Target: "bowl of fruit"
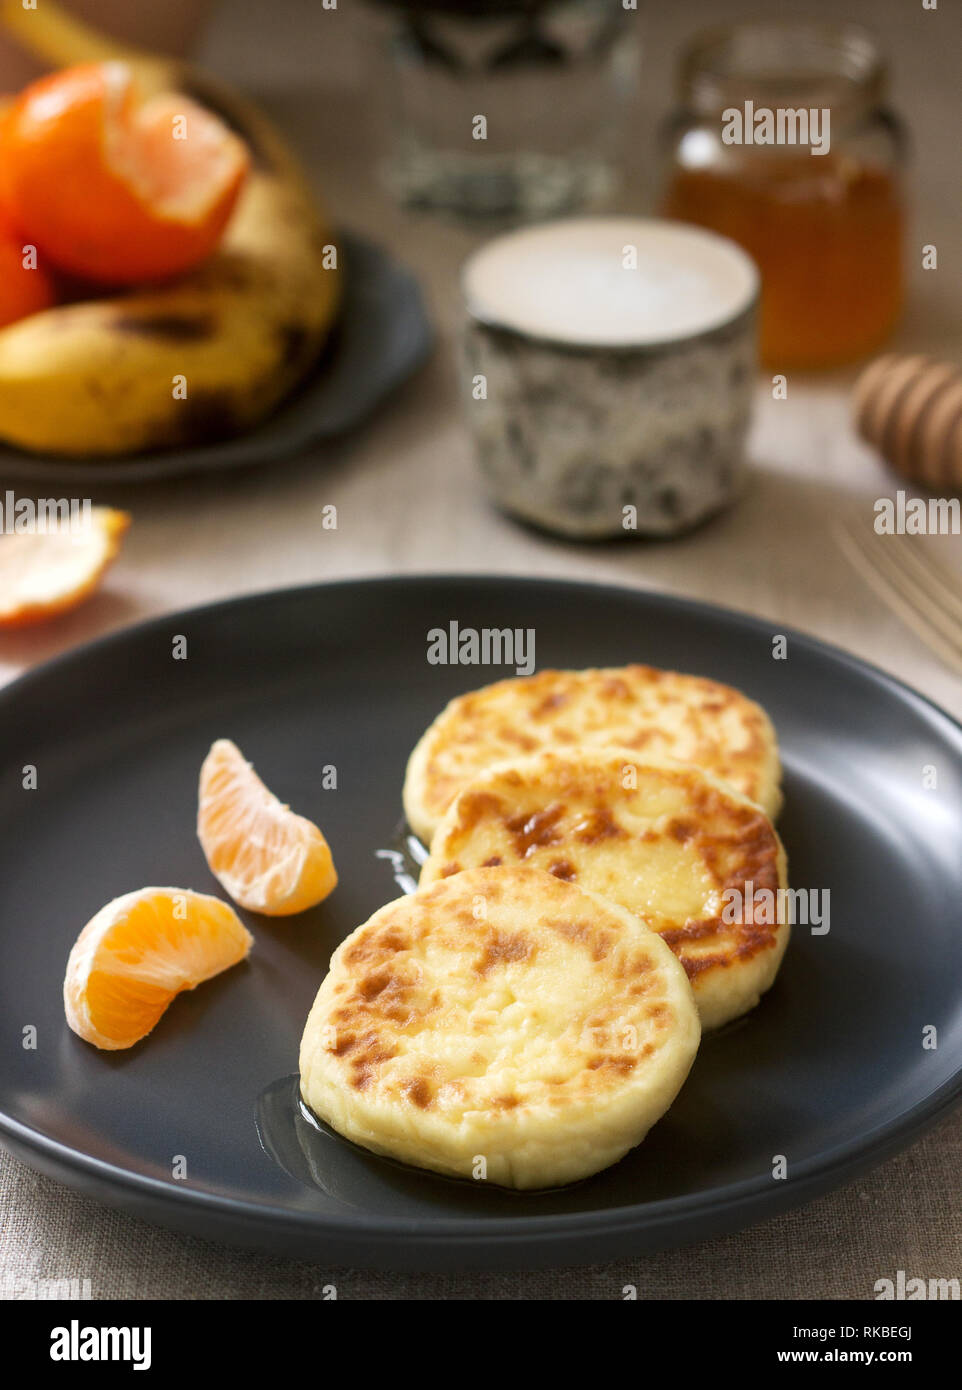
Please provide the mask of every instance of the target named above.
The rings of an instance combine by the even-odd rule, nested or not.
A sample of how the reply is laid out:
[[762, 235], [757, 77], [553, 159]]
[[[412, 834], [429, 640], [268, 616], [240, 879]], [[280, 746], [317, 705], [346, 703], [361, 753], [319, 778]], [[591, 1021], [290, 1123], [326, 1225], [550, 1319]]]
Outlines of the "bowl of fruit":
[[410, 275], [373, 246], [332, 224], [285, 139], [256, 107], [234, 90], [180, 61], [143, 54], [106, 40], [46, 5], [20, 22], [23, 40], [58, 68], [0, 104], [0, 476], [37, 478], [81, 470], [89, 481], [133, 480], [270, 461], [351, 427], [424, 359], [432, 341], [419, 290]]

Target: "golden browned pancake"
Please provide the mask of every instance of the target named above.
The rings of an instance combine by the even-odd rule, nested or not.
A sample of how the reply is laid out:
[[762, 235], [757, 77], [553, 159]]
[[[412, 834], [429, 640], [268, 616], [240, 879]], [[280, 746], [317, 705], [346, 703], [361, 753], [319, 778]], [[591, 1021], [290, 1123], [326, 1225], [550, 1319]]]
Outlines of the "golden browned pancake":
[[663, 941], [623, 908], [538, 870], [471, 870], [384, 906], [337, 949], [307, 1021], [300, 1054], [302, 1096], [313, 1111], [346, 1137], [373, 1151], [442, 1173], [522, 1188], [555, 1186], [582, 1178], [614, 1162], [640, 1141], [673, 1100], [692, 1065], [700, 1035], [697, 1011], [685, 973]]
[[646, 757], [672, 756], [708, 769], [760, 804], [772, 819], [780, 808], [780, 769], [775, 731], [763, 709], [736, 690], [709, 679], [634, 665], [622, 668], [576, 671], [543, 671], [531, 677], [505, 680], [453, 699], [424, 734], [409, 759], [404, 789], [404, 807], [410, 826], [428, 846], [444, 812], [462, 787], [493, 763], [553, 746], [562, 748], [620, 746]]
[[716, 1027], [752, 1008], [774, 980], [790, 935], [785, 916], [786, 859], [780, 839], [760, 807], [702, 769], [669, 760], [641, 760], [629, 750], [576, 750], [568, 754], [549, 749], [530, 757], [495, 766], [460, 793], [441, 823], [421, 875], [421, 886], [482, 866], [532, 866], [603, 895], [642, 918], [677, 953], [692, 983], [703, 1028]]

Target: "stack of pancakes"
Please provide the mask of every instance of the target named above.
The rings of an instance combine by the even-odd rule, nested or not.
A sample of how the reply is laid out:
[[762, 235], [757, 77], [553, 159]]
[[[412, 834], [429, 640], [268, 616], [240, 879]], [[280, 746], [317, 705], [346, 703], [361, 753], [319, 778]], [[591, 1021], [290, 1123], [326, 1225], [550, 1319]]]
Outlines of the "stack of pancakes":
[[632, 666], [509, 679], [456, 698], [436, 719], [411, 754], [403, 794], [408, 823], [429, 848], [418, 891], [383, 908], [338, 948], [309, 1018], [301, 1048], [302, 1097], [320, 1117], [363, 1147], [444, 1173], [517, 1187], [548, 1187], [575, 1180], [618, 1161], [668, 1108], [689, 1072], [702, 1034], [751, 1010], [773, 982], [788, 942], [788, 925], [755, 905], [784, 899], [786, 858], [771, 819], [780, 809], [780, 767], [774, 728], [761, 708], [731, 688], [708, 679]]

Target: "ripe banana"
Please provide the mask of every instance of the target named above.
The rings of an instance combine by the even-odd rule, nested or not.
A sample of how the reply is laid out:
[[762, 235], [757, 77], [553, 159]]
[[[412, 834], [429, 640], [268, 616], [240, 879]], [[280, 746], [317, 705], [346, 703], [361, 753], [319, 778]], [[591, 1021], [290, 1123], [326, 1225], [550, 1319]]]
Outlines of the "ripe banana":
[[302, 173], [280, 136], [254, 108], [198, 71], [109, 43], [64, 14], [50, 1], [29, 12], [16, 0], [1, 0], [0, 21], [43, 58], [61, 65], [79, 60], [129, 62], [142, 95], [178, 90], [212, 109], [249, 143], [253, 167], [219, 250], [202, 266], [171, 284], [49, 309], [0, 330], [0, 438], [28, 450], [64, 456], [118, 455], [206, 442], [243, 432], [266, 416], [312, 367], [337, 313], [342, 277], [336, 239], [315, 204]]

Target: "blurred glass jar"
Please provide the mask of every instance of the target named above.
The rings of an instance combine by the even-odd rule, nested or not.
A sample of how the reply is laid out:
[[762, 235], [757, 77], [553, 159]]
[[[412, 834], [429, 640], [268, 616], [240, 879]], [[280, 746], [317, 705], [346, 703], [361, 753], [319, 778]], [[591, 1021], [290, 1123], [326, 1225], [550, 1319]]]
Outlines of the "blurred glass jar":
[[470, 218], [519, 219], [549, 215], [602, 200], [614, 186], [618, 139], [624, 105], [638, 74], [637, 13], [617, 0], [382, 0], [371, 9], [379, 31], [378, 53], [392, 149], [382, 168], [391, 191], [406, 204], [444, 210]]
[[871, 36], [855, 26], [764, 21], [723, 27], [697, 36], [684, 55], [677, 75], [682, 106], [666, 127], [666, 167], [661, 213], [713, 229], [735, 240], [754, 258], [762, 273], [760, 356], [769, 367], [825, 368], [869, 354], [887, 337], [898, 319], [903, 299], [904, 172], [906, 141], [901, 121], [885, 106], [887, 74]]

